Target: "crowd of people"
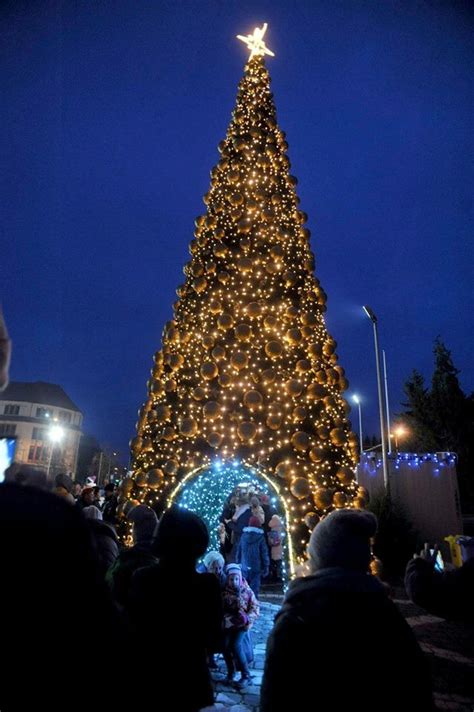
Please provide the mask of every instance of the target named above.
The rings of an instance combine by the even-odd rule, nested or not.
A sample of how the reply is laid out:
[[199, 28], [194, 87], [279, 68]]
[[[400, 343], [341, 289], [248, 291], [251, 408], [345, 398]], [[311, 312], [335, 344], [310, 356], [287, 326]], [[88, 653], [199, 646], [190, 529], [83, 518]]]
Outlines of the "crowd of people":
[[[240, 691], [250, 685], [253, 655], [251, 630], [260, 613], [258, 568], [267, 575], [272, 558], [272, 531], [282, 525], [262, 493], [234, 493], [224, 508], [221, 522], [230, 532], [230, 547], [209, 551], [209, 535], [204, 521], [188, 510], [173, 506], [158, 519], [153, 509], [141, 503], [128, 512], [134, 545], [122, 547], [115, 531], [116, 499], [113, 484], [102, 495], [93, 482], [80, 487], [64, 475], [58, 476], [51, 492], [40, 472], [20, 466], [13, 481], [0, 485], [0, 531], [4, 577], [0, 597], [4, 618], [0, 672], [0, 709], [14, 712], [42, 705], [50, 709], [141, 709], [152, 696], [178, 700], [166, 708], [194, 712], [213, 705], [215, 693], [212, 677], [216, 654], [222, 654], [228, 672], [224, 682]], [[430, 674], [417, 640], [380, 580], [370, 573], [371, 545], [378, 523], [373, 513], [344, 508], [325, 516], [313, 530], [308, 548], [309, 574], [291, 583], [268, 640], [260, 703], [261, 712], [311, 708], [343, 710], [360, 702], [365, 710], [399, 710], [409, 706], [421, 712], [433, 709]], [[473, 560], [454, 572], [437, 572], [426, 551], [407, 565], [407, 590], [414, 600], [440, 616], [472, 621]], [[71, 691], [72, 672], [91, 663], [103, 679], [114, 683], [101, 685], [91, 701], [91, 689], [83, 684]], [[89, 647], [100, 629], [101, 646]], [[281, 548], [281, 532], [276, 546]]]
[[284, 535], [282, 519], [270, 505], [270, 500], [267, 494], [253, 489], [244, 489], [237, 487], [225, 501], [219, 524], [220, 552], [227, 563], [237, 562], [241, 564], [243, 575], [258, 599], [262, 581], [282, 583], [283, 540]]

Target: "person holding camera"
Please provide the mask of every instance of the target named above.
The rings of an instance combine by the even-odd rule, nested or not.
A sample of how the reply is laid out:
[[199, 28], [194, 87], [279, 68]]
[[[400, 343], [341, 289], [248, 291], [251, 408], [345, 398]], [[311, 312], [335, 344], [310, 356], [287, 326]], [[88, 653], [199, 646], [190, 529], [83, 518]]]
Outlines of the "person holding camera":
[[405, 586], [407, 594], [414, 603], [432, 614], [453, 621], [474, 622], [474, 557], [469, 558], [461, 567], [448, 570], [437, 570], [436, 562], [439, 558], [439, 548], [437, 544], [432, 550], [426, 542], [423, 550], [408, 562], [405, 574]]

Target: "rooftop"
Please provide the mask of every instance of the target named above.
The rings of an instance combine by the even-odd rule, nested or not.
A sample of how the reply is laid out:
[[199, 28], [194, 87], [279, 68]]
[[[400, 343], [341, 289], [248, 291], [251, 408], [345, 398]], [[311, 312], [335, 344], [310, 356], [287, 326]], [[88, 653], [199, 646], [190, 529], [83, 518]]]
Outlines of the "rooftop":
[[75, 411], [82, 412], [59, 385], [40, 381], [36, 382], [18, 382], [12, 381], [0, 395], [0, 401], [19, 402], [27, 402], [48, 405]]

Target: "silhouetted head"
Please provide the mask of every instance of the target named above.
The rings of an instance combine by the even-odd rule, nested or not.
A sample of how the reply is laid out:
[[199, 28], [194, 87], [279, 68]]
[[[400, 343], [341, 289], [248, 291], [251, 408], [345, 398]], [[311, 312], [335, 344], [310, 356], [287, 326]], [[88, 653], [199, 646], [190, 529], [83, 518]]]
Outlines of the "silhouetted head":
[[311, 570], [316, 570], [331, 567], [337, 567], [364, 572], [368, 571], [371, 556], [370, 541], [375, 534], [377, 527], [377, 519], [373, 513], [352, 509], [341, 509], [331, 513], [318, 523], [312, 533], [308, 547]]
[[151, 542], [154, 536], [157, 527], [158, 519], [154, 510], [146, 505], [141, 504], [134, 507], [128, 514], [128, 519], [133, 522], [133, 534], [134, 542], [138, 544]]
[[207, 528], [203, 520], [196, 514], [173, 505], [162, 516], [159, 522], [154, 543], [154, 552], [160, 560], [175, 561], [176, 563], [185, 561], [193, 562], [205, 553], [209, 540]]

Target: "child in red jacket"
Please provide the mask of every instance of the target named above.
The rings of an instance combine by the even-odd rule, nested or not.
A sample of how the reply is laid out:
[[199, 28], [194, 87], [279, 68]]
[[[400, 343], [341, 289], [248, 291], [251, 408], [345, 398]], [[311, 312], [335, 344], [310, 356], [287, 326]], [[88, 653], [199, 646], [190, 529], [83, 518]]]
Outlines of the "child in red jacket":
[[227, 683], [232, 683], [236, 666], [241, 672], [241, 678], [236, 682], [236, 686], [241, 689], [249, 685], [251, 681], [245, 648], [245, 640], [249, 630], [259, 615], [259, 604], [252, 590], [242, 576], [240, 565], [232, 563], [226, 566], [225, 570], [227, 581], [223, 593], [224, 627], [224, 657], [227, 667]]

